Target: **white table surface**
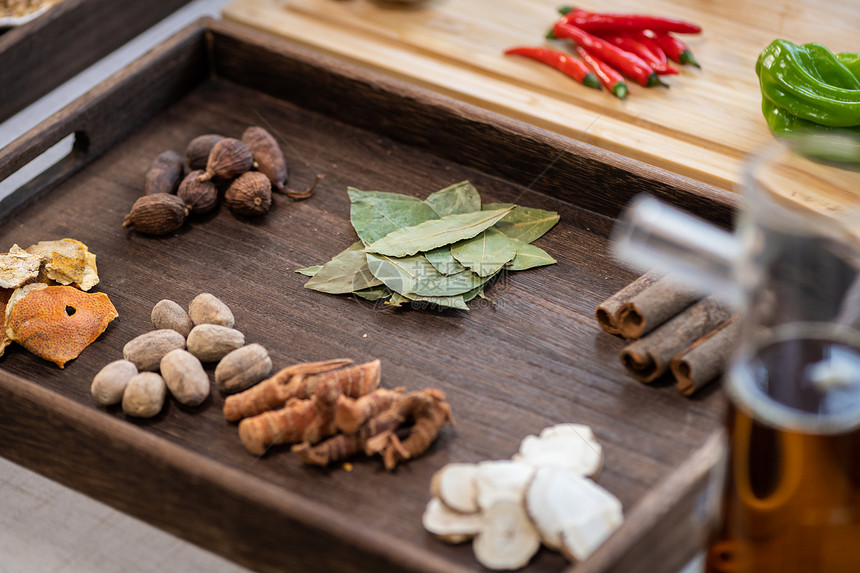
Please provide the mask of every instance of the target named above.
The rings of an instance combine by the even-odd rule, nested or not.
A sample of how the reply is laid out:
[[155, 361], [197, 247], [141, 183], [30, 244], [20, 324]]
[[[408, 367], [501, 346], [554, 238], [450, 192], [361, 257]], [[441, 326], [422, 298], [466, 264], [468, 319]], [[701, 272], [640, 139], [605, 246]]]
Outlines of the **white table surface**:
[[[244, 573], [248, 570], [30, 471], [0, 457], [0, 573], [84, 573], [123, 572]], [[160, 23], [0, 124], [0, 149], [171, 35], [202, 16], [219, 17], [221, 8], [229, 0], [195, 0]], [[66, 153], [62, 146], [53, 153], [41, 158], [0, 184], [1, 199]]]

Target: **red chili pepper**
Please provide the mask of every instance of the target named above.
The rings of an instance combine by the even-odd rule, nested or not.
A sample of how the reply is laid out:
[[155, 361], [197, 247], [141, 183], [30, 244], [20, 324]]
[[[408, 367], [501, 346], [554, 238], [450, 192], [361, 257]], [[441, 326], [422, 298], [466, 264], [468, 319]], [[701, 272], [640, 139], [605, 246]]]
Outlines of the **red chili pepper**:
[[694, 57], [692, 52], [686, 44], [677, 38], [667, 33], [661, 33], [654, 31], [654, 39], [661, 48], [671, 60], [683, 64], [689, 64], [699, 68], [701, 67]]
[[660, 50], [661, 57], [653, 52], [643, 43], [629, 33], [614, 33], [601, 36], [602, 38], [625, 51], [632, 53], [640, 57], [644, 61], [659, 75], [663, 75], [678, 74], [678, 69], [668, 65], [665, 54]]
[[616, 70], [604, 62], [595, 57], [580, 46], [576, 46], [576, 50], [582, 60], [586, 62], [596, 75], [602, 84], [611, 92], [620, 99], [624, 99], [628, 92], [627, 86], [622, 75]]
[[504, 52], [507, 55], [516, 55], [530, 58], [539, 61], [556, 69], [575, 79], [586, 86], [600, 89], [600, 82], [594, 73], [581, 61], [561, 52], [541, 47], [517, 47], [509, 49]]
[[634, 80], [642, 86], [664, 85], [656, 74], [647, 63], [637, 56], [621, 49], [600, 38], [592, 35], [562, 19], [556, 22], [551, 33], [556, 37], [571, 39], [592, 54]]
[[669, 65], [667, 55], [654, 38], [654, 32], [649, 30], [642, 30], [644, 31], [633, 32], [632, 35], [635, 39], [642, 43], [649, 51], [657, 57], [663, 67], [672, 69], [674, 73], [678, 73], [677, 69]]
[[570, 24], [577, 26], [591, 33], [629, 31], [648, 29], [656, 31], [697, 34], [701, 32], [701, 26], [682, 20], [637, 14], [620, 14], [592, 12], [572, 7], [564, 7], [559, 10]]

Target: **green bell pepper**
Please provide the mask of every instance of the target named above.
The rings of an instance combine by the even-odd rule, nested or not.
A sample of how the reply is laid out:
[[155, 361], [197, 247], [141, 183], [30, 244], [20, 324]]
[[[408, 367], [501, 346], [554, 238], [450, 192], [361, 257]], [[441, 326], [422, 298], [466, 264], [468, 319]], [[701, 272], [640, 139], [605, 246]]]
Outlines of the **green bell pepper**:
[[777, 39], [761, 52], [756, 65], [762, 96], [762, 111], [771, 130], [778, 135], [791, 135], [811, 130], [847, 132], [860, 136], [860, 54], [841, 54], [837, 56], [821, 44], [796, 45], [785, 40]]

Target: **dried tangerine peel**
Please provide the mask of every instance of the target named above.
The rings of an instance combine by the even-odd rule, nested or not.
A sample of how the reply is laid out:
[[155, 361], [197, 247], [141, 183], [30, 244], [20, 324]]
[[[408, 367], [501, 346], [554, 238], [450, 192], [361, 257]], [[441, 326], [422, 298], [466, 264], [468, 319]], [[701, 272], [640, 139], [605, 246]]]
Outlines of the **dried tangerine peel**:
[[16, 244], [14, 244], [8, 253], [0, 254], [0, 288], [9, 289], [13, 289], [23, 285], [28, 282], [35, 280], [38, 275], [40, 264], [40, 258], [30, 254]]
[[77, 240], [65, 238], [61, 240], [51, 241], [42, 241], [25, 249], [28, 253], [38, 256], [41, 261], [44, 271], [44, 278], [54, 281], [62, 285], [73, 285], [85, 291], [89, 290], [99, 282], [96, 264], [96, 256], [90, 252], [85, 244]]
[[11, 342], [6, 334], [5, 323], [5, 310], [9, 299], [14, 290], [12, 289], [0, 288], [0, 316], [3, 320], [3, 328], [0, 328], [0, 357], [4, 354], [5, 349]]
[[6, 335], [13, 341], [17, 342], [36, 355], [63, 368], [65, 363], [75, 358], [90, 344], [98, 338], [112, 320], [119, 315], [105, 293], [86, 293], [69, 286], [28, 285], [14, 292], [6, 308]]

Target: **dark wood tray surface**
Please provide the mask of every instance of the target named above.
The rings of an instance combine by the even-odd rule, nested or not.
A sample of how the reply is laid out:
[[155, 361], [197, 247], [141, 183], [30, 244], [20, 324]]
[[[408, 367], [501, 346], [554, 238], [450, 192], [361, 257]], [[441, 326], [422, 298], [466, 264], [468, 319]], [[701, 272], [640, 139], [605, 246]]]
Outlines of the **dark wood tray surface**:
[[0, 35], [0, 84], [3, 88], [0, 94], [0, 121], [6, 119], [155, 24], [188, 2], [188, 0], [131, 0], [118, 3], [112, 0], [64, 0], [27, 23], [4, 31]]
[[[120, 313], [101, 338], [62, 371], [12, 345], [0, 361], [0, 454], [243, 564], [259, 570], [348, 571], [480, 571], [469, 545], [449, 546], [427, 535], [420, 522], [432, 473], [447, 462], [510, 458], [523, 436], [562, 421], [592, 425], [607, 455], [599, 482], [619, 497], [633, 523], [655, 524], [636, 514], [637, 505], [655, 505], [654, 493], [700, 450], [720, 423], [721, 397], [714, 390], [689, 400], [670, 387], [644, 387], [626, 376], [617, 358], [623, 343], [599, 330], [593, 317], [595, 305], [637, 276], [608, 257], [607, 240], [617, 210], [641, 188], [726, 225], [732, 202], [717, 190], [226, 24], [204, 19], [0, 152], [0, 179], [68, 133], [78, 133], [74, 153], [53, 169], [0, 204], [0, 249], [68, 236], [83, 241], [98, 255], [99, 290], [108, 294]], [[186, 305], [199, 292], [213, 292], [233, 308], [237, 328], [269, 349], [276, 369], [295, 362], [342, 357], [382, 360], [384, 387], [440, 387], [447, 395], [458, 425], [446, 428], [428, 453], [388, 474], [377, 459], [355, 459], [353, 471], [304, 467], [283, 447], [258, 460], [243, 450], [234, 427], [223, 420], [219, 393], [193, 411], [170, 402], [157, 418], [142, 422], [94, 405], [88, 392], [92, 377], [105, 363], [121, 357], [124, 343], [148, 329], [151, 306], [164, 297]], [[486, 293], [496, 304], [473, 304], [471, 311], [398, 310], [307, 290], [295, 269], [323, 262], [353, 242], [346, 187], [404, 192], [420, 197], [464, 178], [473, 181], [487, 202], [507, 201], [560, 212], [561, 222], [537, 244], [559, 259], [557, 265], [502, 277]], [[121, 228], [122, 218], [141, 191], [143, 174], [153, 157], [165, 149], [181, 150], [196, 135], [212, 131], [237, 136], [251, 124], [265, 125], [280, 139], [291, 167], [291, 187], [302, 188], [312, 179], [312, 169], [325, 174], [313, 199], [294, 203], [279, 195], [270, 213], [260, 220], [237, 219], [224, 208], [166, 238], [146, 237]], [[559, 555], [543, 549], [526, 571], [560, 571], [568, 565]], [[644, 531], [616, 535], [628, 546]], [[606, 568], [621, 556], [602, 555]], [[667, 493], [676, 502], [687, 490]]]

